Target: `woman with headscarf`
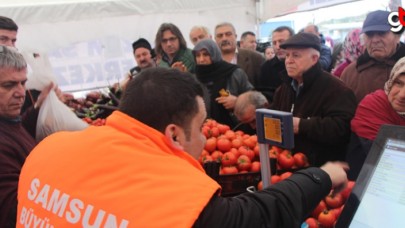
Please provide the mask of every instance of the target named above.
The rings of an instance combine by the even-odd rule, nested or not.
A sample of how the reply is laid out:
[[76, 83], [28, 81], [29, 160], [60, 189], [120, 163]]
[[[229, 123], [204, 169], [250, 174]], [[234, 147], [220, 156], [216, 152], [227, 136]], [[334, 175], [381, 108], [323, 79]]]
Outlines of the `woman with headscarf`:
[[193, 49], [193, 53], [196, 63], [196, 68], [195, 73], [199, 81], [206, 86], [208, 92], [207, 99], [205, 99], [207, 108], [208, 118], [212, 118], [220, 123], [229, 125], [232, 128], [237, 125], [237, 121], [232, 112], [236, 101], [237, 96], [249, 90], [253, 90], [253, 86], [249, 83], [246, 73], [236, 65], [227, 62], [222, 60], [221, 52], [214, 40], [206, 39], [199, 42]]
[[364, 46], [361, 41], [360, 32], [361, 34], [361, 30], [362, 29], [358, 28], [350, 31], [345, 38], [343, 45], [343, 48], [344, 60], [333, 69], [332, 70], [332, 74], [338, 77], [340, 77], [343, 71], [350, 63], [355, 62], [360, 55], [364, 52]]
[[347, 155], [347, 160], [350, 166], [349, 178], [356, 179], [359, 173], [373, 142], [376, 137], [381, 125], [388, 124], [405, 126], [405, 57], [403, 57], [394, 65], [389, 78], [384, 87], [384, 90], [381, 89], [367, 95], [359, 104], [354, 117], [351, 122], [352, 137]]

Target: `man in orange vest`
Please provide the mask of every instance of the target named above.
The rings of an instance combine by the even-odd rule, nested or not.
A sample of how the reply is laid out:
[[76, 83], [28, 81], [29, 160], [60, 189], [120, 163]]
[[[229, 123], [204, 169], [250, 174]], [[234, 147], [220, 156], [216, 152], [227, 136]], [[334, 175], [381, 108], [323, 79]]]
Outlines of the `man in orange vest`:
[[152, 68], [143, 71], [129, 83], [123, 96], [119, 109], [107, 118], [106, 125], [101, 127], [91, 127], [79, 132], [60, 132], [47, 137], [31, 152], [22, 169], [19, 181], [17, 227], [89, 227], [239, 227], [299, 227], [307, 215], [331, 189], [342, 187], [347, 181], [345, 170], [347, 166], [342, 163], [328, 163], [320, 168], [311, 168], [297, 172], [286, 181], [281, 182], [256, 193], [247, 193], [231, 198], [220, 197], [220, 185], [207, 175], [197, 160], [205, 144], [205, 138], [202, 133], [201, 128], [206, 118], [202, 87], [191, 74], [172, 69]]

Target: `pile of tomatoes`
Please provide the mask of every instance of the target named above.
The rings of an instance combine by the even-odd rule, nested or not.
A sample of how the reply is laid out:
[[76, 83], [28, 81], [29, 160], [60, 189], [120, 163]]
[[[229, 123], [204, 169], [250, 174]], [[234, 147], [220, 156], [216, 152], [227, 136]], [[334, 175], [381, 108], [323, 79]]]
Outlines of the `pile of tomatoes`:
[[97, 126], [101, 126], [105, 125], [106, 119], [100, 118], [98, 118], [94, 119], [94, 120], [89, 117], [85, 117], [81, 119], [90, 125]]
[[[229, 126], [220, 123], [208, 118], [201, 129], [207, 140], [203, 151], [198, 160], [202, 163], [214, 161], [221, 163], [220, 174], [232, 174], [252, 172], [260, 172], [259, 146], [257, 139], [257, 135], [250, 135], [240, 131], [232, 131]], [[302, 153], [298, 152], [293, 155], [291, 151], [272, 146], [269, 151], [269, 157], [277, 159], [277, 170], [290, 170], [309, 166], [306, 156]]]
[[306, 223], [308, 224], [308, 228], [325, 228], [334, 227], [336, 222], [342, 211], [345, 203], [349, 196], [355, 184], [355, 181], [349, 181], [347, 187], [342, 191], [340, 193], [330, 194], [323, 199], [312, 212], [310, 217], [306, 219]]

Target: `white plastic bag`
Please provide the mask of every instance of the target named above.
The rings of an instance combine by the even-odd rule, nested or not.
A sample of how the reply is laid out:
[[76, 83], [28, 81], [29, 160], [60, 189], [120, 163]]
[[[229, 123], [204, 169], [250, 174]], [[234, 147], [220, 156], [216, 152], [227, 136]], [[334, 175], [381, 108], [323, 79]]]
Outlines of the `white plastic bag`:
[[36, 132], [36, 140], [39, 142], [47, 136], [58, 131], [75, 131], [84, 129], [89, 125], [77, 117], [65, 104], [60, 101], [52, 89], [49, 94], [45, 99], [43, 103], [40, 108], [38, 117], [37, 121]]
[[[36, 128], [36, 140], [39, 142], [47, 136], [58, 131], [72, 131], [83, 130], [89, 125], [75, 115], [68, 106], [61, 102], [53, 90], [52, 89], [41, 105], [38, 116]], [[49, 59], [46, 55], [35, 56], [31, 53], [23, 53], [26, 60], [31, 69], [27, 77], [28, 79], [26, 85], [27, 89], [35, 89], [41, 91], [52, 82], [56, 83], [56, 82]]]

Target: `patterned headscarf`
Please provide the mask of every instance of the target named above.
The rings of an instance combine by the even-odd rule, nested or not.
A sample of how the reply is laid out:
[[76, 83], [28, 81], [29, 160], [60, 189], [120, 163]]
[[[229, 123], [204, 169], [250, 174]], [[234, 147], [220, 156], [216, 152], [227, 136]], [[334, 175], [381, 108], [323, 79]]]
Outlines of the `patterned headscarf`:
[[351, 30], [347, 35], [344, 41], [343, 47], [344, 51], [344, 55], [346, 59], [350, 62], [355, 62], [360, 55], [364, 52], [364, 45], [362, 44], [360, 36], [361, 30], [360, 28], [356, 28], [358, 29]]
[[[402, 58], [398, 60], [392, 69], [388, 80], [385, 84], [384, 89], [385, 93], [388, 95], [392, 88], [393, 84], [393, 83], [397, 77], [398, 78], [401, 75], [405, 74], [405, 57], [402, 57]], [[404, 116], [405, 116], [405, 112], [397, 112], [399, 115]]]

